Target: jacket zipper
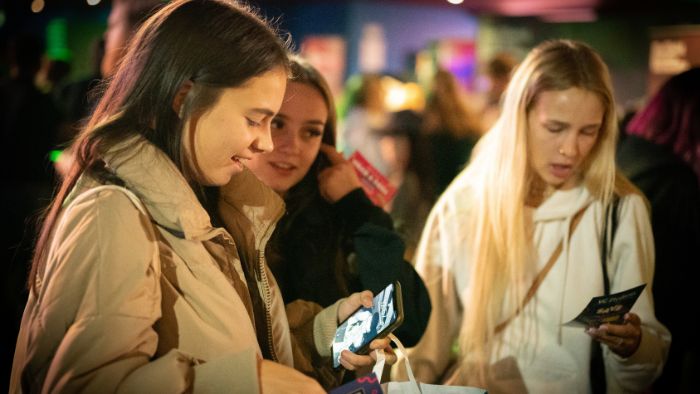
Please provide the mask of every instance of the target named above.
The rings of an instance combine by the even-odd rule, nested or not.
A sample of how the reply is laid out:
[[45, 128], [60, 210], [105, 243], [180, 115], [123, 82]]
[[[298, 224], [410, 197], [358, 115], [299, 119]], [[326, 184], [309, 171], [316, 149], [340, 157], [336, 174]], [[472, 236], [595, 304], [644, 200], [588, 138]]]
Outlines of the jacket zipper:
[[271, 313], [272, 302], [271, 291], [267, 275], [265, 269], [265, 261], [264, 252], [258, 249], [258, 269], [263, 291], [263, 298], [265, 306], [265, 314], [267, 330], [268, 343], [269, 351], [273, 361], [278, 361], [274, 348]]
[[[270, 311], [271, 309], [271, 291], [267, 275], [264, 268], [265, 264], [264, 252], [258, 250], [258, 264], [254, 272], [257, 281], [259, 285], [262, 285], [262, 293], [265, 310], [265, 316], [267, 329], [268, 349], [273, 361], [279, 361], [275, 351], [273, 343], [272, 322]], [[224, 236], [224, 239], [235, 248], [235, 242], [227, 236]]]

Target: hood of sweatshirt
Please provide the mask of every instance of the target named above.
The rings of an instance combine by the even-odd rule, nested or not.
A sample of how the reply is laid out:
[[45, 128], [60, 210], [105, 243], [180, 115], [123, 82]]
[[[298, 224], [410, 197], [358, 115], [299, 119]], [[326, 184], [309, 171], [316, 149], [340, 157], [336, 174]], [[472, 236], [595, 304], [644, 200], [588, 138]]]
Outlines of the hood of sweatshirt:
[[533, 220], [535, 223], [543, 221], [560, 220], [565, 220], [570, 221], [573, 216], [581, 209], [589, 205], [592, 201], [593, 197], [585, 186], [581, 185], [567, 190], [557, 190], [546, 200], [538, 207], [533, 211]]
[[[564, 221], [562, 228], [563, 230], [559, 236], [562, 243], [562, 251], [556, 264], [563, 265], [565, 273], [569, 271], [570, 255], [571, 222], [576, 213], [586, 208], [593, 202], [594, 198], [585, 186], [581, 184], [571, 189], [565, 190], [557, 190], [552, 195], [533, 211], [533, 221], [536, 228], [539, 225], [548, 226], [547, 222]], [[566, 294], [567, 282], [569, 275], [565, 274], [560, 286], [562, 295], [558, 309], [558, 320], [560, 324], [557, 331], [558, 342], [562, 344], [562, 328], [561, 323], [565, 323], [567, 313], [566, 310], [571, 308], [567, 304]], [[551, 255], [540, 256], [543, 261], [547, 261]]]

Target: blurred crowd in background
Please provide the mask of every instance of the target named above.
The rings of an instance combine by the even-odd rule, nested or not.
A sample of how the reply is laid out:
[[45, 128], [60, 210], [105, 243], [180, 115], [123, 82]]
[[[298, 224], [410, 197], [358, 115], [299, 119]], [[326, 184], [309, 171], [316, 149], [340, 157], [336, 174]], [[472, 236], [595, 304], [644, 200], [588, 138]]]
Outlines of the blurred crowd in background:
[[[500, 98], [522, 53], [518, 50], [491, 50], [488, 56], [478, 57], [479, 52], [472, 47], [466, 53], [471, 62], [467, 81], [462, 69], [449, 62], [440, 62], [435, 51], [416, 55], [413, 69], [405, 73], [387, 72], [380, 68], [348, 69], [335, 93], [340, 127], [337, 148], [348, 156], [357, 150], [398, 189], [394, 198], [384, 206], [407, 245], [406, 259], [410, 261], [431, 207], [468, 161], [473, 147], [497, 120]], [[3, 216], [2, 273], [3, 315], [18, 326], [24, 303], [26, 271], [36, 230], [34, 224], [42, 208], [50, 201], [57, 179], [70, 163], [64, 150], [80, 128], [123, 53], [125, 43], [141, 21], [160, 1], [116, 1], [104, 8], [98, 23], [105, 32], [83, 40], [82, 57], [90, 59], [89, 67], [82, 65], [82, 76], [74, 72], [70, 57], [50, 52], [52, 33], [17, 29], [5, 37], [0, 92], [0, 128], [2, 132]], [[687, 54], [688, 63], [672, 74], [683, 74], [685, 79], [662, 91], [654, 107], [634, 117], [651, 96], [640, 97], [638, 102], [620, 102], [620, 166], [650, 199], [657, 250], [656, 292], [658, 317], [675, 335], [668, 368], [680, 370], [690, 362], [687, 357], [697, 357], [697, 340], [692, 340], [675, 305], [687, 303], [693, 285], [685, 274], [698, 259], [700, 148], [700, 81], [700, 55]], [[9, 372], [17, 326], [12, 328], [2, 343], [3, 375]], [[336, 71], [325, 76], [331, 84], [339, 79]], [[365, 46], [377, 45], [377, 41], [363, 41]], [[320, 60], [316, 65], [323, 73], [326, 69]], [[679, 356], [684, 347], [695, 350]], [[313, 63], [315, 54], [309, 51], [308, 58]], [[506, 24], [491, 21], [491, 27]], [[691, 35], [700, 36], [698, 26]], [[610, 67], [615, 74], [615, 60]], [[649, 83], [658, 83], [650, 76]]]

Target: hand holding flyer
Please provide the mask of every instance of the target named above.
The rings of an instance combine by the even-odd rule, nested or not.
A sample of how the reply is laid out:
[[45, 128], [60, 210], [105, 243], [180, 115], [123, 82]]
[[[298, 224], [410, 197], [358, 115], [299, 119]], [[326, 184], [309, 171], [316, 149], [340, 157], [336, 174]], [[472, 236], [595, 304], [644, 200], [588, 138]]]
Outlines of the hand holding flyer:
[[587, 327], [597, 327], [603, 323], [622, 324], [625, 314], [629, 312], [647, 284], [643, 284], [625, 291], [605, 296], [593, 297], [589, 303], [579, 315], [565, 325], [583, 325]]
[[394, 196], [396, 192], [396, 188], [389, 183], [388, 179], [369, 163], [359, 151], [355, 151], [348, 159], [353, 166], [361, 182], [363, 189], [371, 201], [376, 205], [382, 207], [388, 203]]

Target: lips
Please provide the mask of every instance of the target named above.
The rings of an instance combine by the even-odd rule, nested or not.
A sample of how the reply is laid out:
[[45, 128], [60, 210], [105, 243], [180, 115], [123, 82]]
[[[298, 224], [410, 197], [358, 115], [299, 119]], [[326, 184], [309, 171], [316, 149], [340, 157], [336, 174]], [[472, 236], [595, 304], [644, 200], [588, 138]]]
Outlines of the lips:
[[574, 166], [570, 164], [550, 164], [550, 172], [556, 177], [562, 179], [566, 179], [568, 178], [573, 174]]
[[294, 171], [294, 170], [298, 167], [288, 162], [274, 161], [270, 161], [269, 164], [273, 169], [279, 173], [284, 174], [288, 174]]
[[270, 162], [270, 164], [274, 167], [282, 169], [289, 170], [296, 168], [297, 167], [293, 165], [288, 163], [282, 162]]
[[250, 160], [250, 158], [239, 156], [236, 155], [231, 157], [231, 161], [238, 167], [242, 170], [245, 166], [245, 161]]

